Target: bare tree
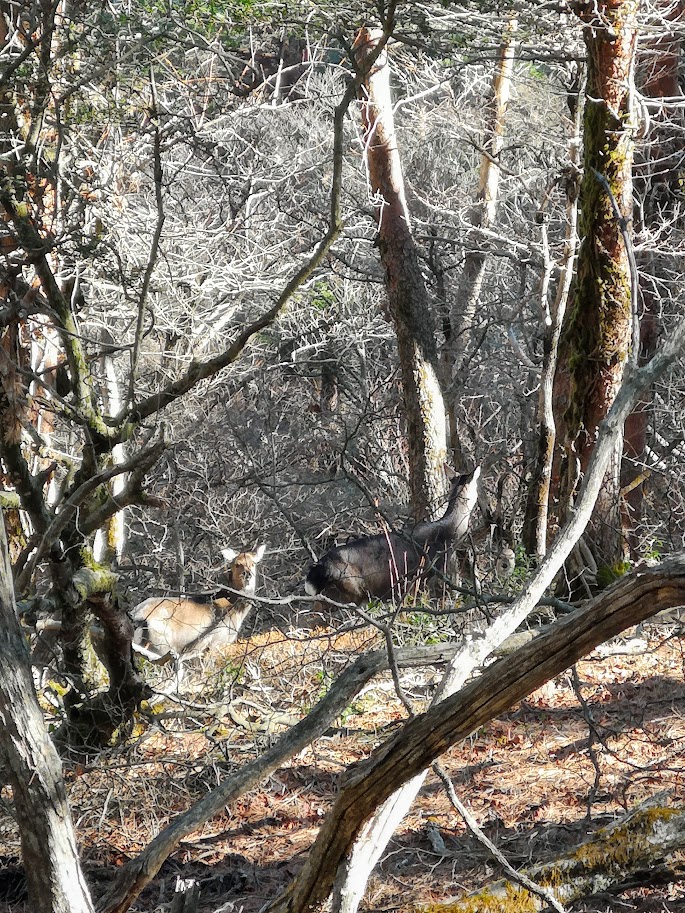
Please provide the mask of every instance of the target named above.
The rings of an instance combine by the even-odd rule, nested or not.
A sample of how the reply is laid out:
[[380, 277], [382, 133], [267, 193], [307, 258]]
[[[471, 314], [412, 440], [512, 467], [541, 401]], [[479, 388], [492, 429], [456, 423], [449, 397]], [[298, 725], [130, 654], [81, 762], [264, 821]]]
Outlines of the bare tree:
[[[92, 299], [97, 298], [97, 257], [88, 282], [81, 278], [87, 267], [78, 258], [84, 249], [86, 187], [75, 193], [58, 168], [56, 177], [49, 148], [76, 148], [81, 140], [79, 115], [70, 120], [72, 98], [82, 84], [64, 86], [63, 61], [73, 52], [62, 26], [79, 31], [101, 24], [98, 11], [74, 10], [75, 20], [63, 20], [47, 7], [31, 41], [23, 32], [24, 20], [10, 17], [5, 50], [26, 59], [40, 71], [27, 113], [23, 111], [23, 90], [10, 80], [17, 75], [9, 68], [6, 101], [15, 115], [8, 139], [10, 149], [0, 177], [0, 205], [10, 258], [4, 261], [5, 338], [17, 338], [27, 321], [27, 312], [18, 306], [33, 285], [31, 314], [59, 348], [57, 369], [38, 371], [23, 361], [10, 363], [13, 384], [4, 383], [3, 412], [13, 414], [13, 433], [2, 436], [0, 456], [30, 523], [31, 534], [18, 558], [17, 587], [22, 593], [30, 587], [37, 569], [46, 564], [51, 583], [48, 606], [59, 617], [65, 672], [72, 688], [64, 700], [68, 707], [81, 703], [88, 692], [84, 670], [86, 618], [90, 608], [99, 613], [120, 653], [120, 662], [110, 662], [111, 680], [111, 734], [142, 695], [142, 682], [134, 689], [126, 638], [128, 628], [116, 601], [101, 598], [116, 580], [107, 566], [94, 563], [91, 550], [93, 534], [110, 527], [115, 516], [127, 506], [161, 506], [161, 500], [146, 493], [146, 479], [167, 445], [157, 415], [240, 359], [257, 334], [273, 324], [291, 298], [324, 261], [341, 230], [340, 206], [343, 122], [363, 74], [349, 82], [334, 113], [333, 168], [328, 210], [301, 255], [290, 262], [290, 276], [265, 307], [234, 325], [230, 340], [220, 339], [219, 351], [190, 360], [185, 368], [146, 390], [141, 380], [141, 366], [146, 355], [153, 283], [164, 241], [168, 189], [165, 149], [174, 146], [174, 116], [152, 70], [143, 107], [145, 159], [154, 214], [152, 235], [128, 288], [135, 306], [135, 318], [120, 321], [129, 328], [115, 344], [84, 332], [81, 316], [95, 312]], [[31, 456], [32, 446], [53, 455], [52, 436], [58, 433], [69, 441], [76, 455], [50, 460], [47, 467], [37, 466]], [[92, 247], [105, 261], [108, 255], [98, 247], [102, 223], [90, 225]], [[128, 355], [128, 368], [119, 379], [110, 358]], [[50, 437], [43, 435], [33, 420], [48, 412]], [[116, 381], [127, 392], [120, 402], [113, 394]], [[79, 725], [88, 726], [93, 720], [79, 708]], [[27, 409], [30, 384], [34, 392], [34, 413]], [[107, 328], [111, 339], [117, 322], [116, 311]], [[48, 224], [61, 243], [46, 239]], [[56, 500], [49, 504], [46, 494], [50, 486]], [[91, 365], [105, 363], [99, 377]], [[45, 125], [59, 123], [59, 136]], [[126, 460], [120, 455], [123, 444], [129, 448]], [[126, 480], [110, 491], [113, 479]]]
[[[549, 275], [553, 265], [548, 262], [542, 288], [542, 307], [544, 318], [543, 341], [543, 361], [539, 387], [537, 416], [538, 428], [537, 453], [527, 497], [526, 510], [522, 531], [522, 540], [527, 552], [541, 560], [546, 553], [549, 531], [550, 497], [556, 440], [556, 426], [554, 414], [554, 380], [558, 362], [559, 344], [573, 278], [578, 241], [577, 235], [579, 175], [578, 158], [580, 153], [582, 104], [580, 86], [576, 85], [576, 95], [572, 98], [573, 110], [573, 130], [569, 140], [569, 161], [563, 180], [566, 197], [567, 227], [560, 275], [553, 304], [550, 308], [547, 301]], [[543, 231], [547, 232], [544, 222], [546, 214], [542, 213]]]
[[[390, 71], [386, 52], [378, 56], [388, 33], [364, 28], [358, 33], [354, 46], [361, 64], [368, 75], [364, 81], [363, 115], [365, 144], [372, 192], [381, 202], [376, 210], [380, 256], [385, 270], [389, 309], [397, 336], [402, 383], [413, 506], [418, 518], [422, 515], [435, 516], [444, 492], [442, 468], [446, 455], [445, 409], [439, 380], [435, 329], [415, 243], [411, 231], [399, 153], [394, 127], [390, 91]], [[368, 66], [373, 54], [377, 58], [373, 68]]]
[[[482, 146], [479, 180], [475, 203], [469, 215], [471, 224], [477, 229], [491, 229], [495, 223], [497, 210], [500, 174], [500, 157], [503, 150], [507, 109], [511, 92], [516, 45], [517, 19], [514, 15], [508, 23], [499, 52], [499, 57], [492, 80], [491, 95], [487, 102], [487, 115], [486, 132]], [[459, 388], [463, 382], [462, 374], [465, 369], [466, 354], [472, 342], [474, 320], [488, 259], [485, 253], [478, 250], [477, 241], [466, 254], [454, 298], [450, 323], [450, 337], [446, 344], [443, 355], [452, 382]]]

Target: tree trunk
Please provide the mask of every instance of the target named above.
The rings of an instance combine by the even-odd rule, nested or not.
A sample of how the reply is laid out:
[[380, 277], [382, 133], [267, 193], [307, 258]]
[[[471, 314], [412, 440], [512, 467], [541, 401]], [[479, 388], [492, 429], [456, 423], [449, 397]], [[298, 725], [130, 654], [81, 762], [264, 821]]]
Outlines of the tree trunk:
[[[334, 906], [342, 913], [354, 913], [363, 897], [368, 879], [396, 828], [407, 813], [426, 776], [425, 770], [403, 789], [392, 796], [367, 824], [352, 852], [337, 875], [334, 893]], [[503, 145], [504, 119], [510, 93], [517, 21], [514, 17], [501, 47], [499, 65], [492, 83], [491, 116], [490, 132], [482, 159], [477, 203], [472, 212], [472, 224], [477, 227], [487, 227], [493, 223], [496, 211], [500, 169], [496, 161]], [[451, 318], [451, 328], [444, 360], [451, 376], [457, 383], [464, 365], [464, 358], [473, 323], [486, 264], [486, 255], [471, 253], [466, 258], [456, 299], [456, 306]], [[463, 461], [456, 428], [456, 415], [450, 408], [451, 445], [457, 461]], [[452, 674], [448, 669], [441, 694], [450, 693]]]
[[[362, 115], [370, 181], [373, 195], [382, 201], [376, 212], [380, 255], [385, 271], [389, 309], [397, 337], [402, 382], [412, 499], [416, 519], [435, 516], [444, 498], [444, 481], [443, 466], [446, 456], [446, 431], [444, 403], [437, 372], [437, 351], [433, 318], [414, 240], [411, 230], [391, 103], [387, 54], [384, 49], [363, 82]], [[381, 30], [364, 28], [358, 33], [354, 45], [359, 66], [366, 71], [368, 58], [375, 50], [382, 37]]]
[[5, 776], [11, 787], [21, 836], [22, 854], [31, 906], [35, 913], [92, 913], [93, 908], [81, 869], [58, 755], [47, 734], [33, 688], [29, 657], [16, 615], [4, 527], [0, 523], [0, 721], [0, 752]]
[[[499, 61], [493, 79], [486, 117], [486, 132], [481, 159], [479, 183], [475, 206], [471, 208], [470, 221], [475, 229], [491, 227], [494, 223], [497, 209], [500, 173], [499, 158], [504, 144], [505, 118], [511, 90], [514, 57], [516, 44], [515, 38], [518, 26], [518, 19], [513, 17], [510, 21], [499, 52]], [[481, 244], [477, 232], [470, 250], [465, 257], [451, 315], [451, 337], [446, 348], [446, 357], [451, 363], [449, 367], [454, 385], [460, 388], [465, 367], [465, 358], [472, 333], [477, 306], [487, 261], [487, 255], [479, 250]]]
[[[111, 515], [103, 527], [96, 532], [93, 550], [95, 561], [101, 564], [119, 562], [123, 553], [126, 537], [125, 510], [123, 509]], [[114, 345], [114, 340], [108, 329], [103, 329], [100, 334], [104, 354], [98, 359], [101, 383], [101, 395], [103, 410], [110, 415], [118, 415], [123, 405], [113, 356], [106, 348]], [[126, 473], [114, 477], [109, 487], [113, 499], [120, 497], [126, 486]], [[127, 456], [124, 444], [118, 444], [112, 448], [111, 457], [112, 464], [122, 464]]]
[[578, 96], [576, 104], [574, 130], [569, 143], [569, 171], [566, 184], [566, 210], [567, 222], [561, 271], [555, 301], [544, 330], [543, 347], [543, 360], [538, 399], [538, 433], [537, 454], [528, 495], [522, 533], [522, 540], [527, 553], [541, 561], [547, 551], [550, 492], [552, 488], [552, 475], [556, 437], [553, 401], [554, 379], [557, 366], [559, 342], [572, 280], [578, 241], [577, 234], [578, 206], [578, 157], [580, 146], [580, 121], [582, 109], [581, 100]]
[[[636, 158], [634, 179], [637, 201], [635, 212], [637, 228], [654, 237], [663, 237], [670, 233], [678, 219], [679, 186], [682, 155], [682, 123], [678, 123], [676, 112], [682, 101], [678, 77], [683, 35], [675, 30], [643, 43], [638, 56], [637, 77], [643, 99], [657, 99], [659, 104]], [[632, 559], [639, 556], [641, 541], [641, 526], [645, 484], [644, 467], [648, 425], [653, 416], [651, 391], [627, 419], [625, 430], [621, 484], [624, 491], [624, 525]], [[640, 327], [638, 363], [643, 365], [652, 355], [657, 345], [662, 295], [658, 293], [668, 284], [673, 265], [671, 256], [650, 249], [637, 255], [640, 301]], [[676, 23], [682, 18], [685, 4], [680, 2], [663, 10], [664, 20]]]
[[[625, 236], [632, 213], [633, 122], [630, 109], [636, 37], [637, 0], [618, 0], [612, 3], [584, 4], [580, 7], [588, 56], [587, 98], [584, 113], [584, 171], [580, 194], [580, 233], [582, 241], [579, 253], [573, 306], [562, 334], [555, 398], [558, 410], [557, 426], [564, 428], [563, 442], [566, 464], [561, 493], [562, 510], [572, 504], [596, 442], [599, 425], [606, 416], [618, 391], [631, 347], [633, 327], [633, 274]], [[609, 566], [624, 556], [619, 509], [621, 442], [617, 442], [589, 533], [593, 553]]]

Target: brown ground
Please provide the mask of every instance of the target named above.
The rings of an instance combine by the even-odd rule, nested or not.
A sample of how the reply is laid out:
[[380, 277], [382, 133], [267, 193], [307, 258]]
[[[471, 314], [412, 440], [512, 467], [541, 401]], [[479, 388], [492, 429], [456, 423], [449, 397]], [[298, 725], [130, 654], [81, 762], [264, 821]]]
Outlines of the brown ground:
[[[638, 641], [623, 640], [604, 647], [577, 666], [578, 683], [586, 708], [581, 707], [568, 674], [554, 680], [441, 759], [461, 797], [484, 830], [516, 867], [555, 857], [628, 808], [661, 790], [672, 790], [673, 801], [685, 801], [685, 651], [672, 629], [654, 626]], [[221, 692], [294, 713], [316, 701], [362, 638], [292, 640], [271, 634], [234, 647], [227, 669], [195, 673], [191, 704], [182, 716], [162, 717], [155, 726], [141, 725], [133, 743], [87, 765], [67, 765], [68, 784], [84, 862], [96, 895], [101, 892], [114, 869], [144, 846], [150, 837], [221, 778], [263, 749], [267, 736], [255, 736], [236, 727], [220, 706], [213, 723], [199, 700]], [[297, 873], [334, 794], [340, 773], [352, 762], [364, 756], [399, 726], [405, 713], [386, 680], [376, 682], [357, 698], [337, 727], [186, 842], [134, 909], [152, 911], [169, 902], [177, 874], [202, 880], [202, 911], [216, 910], [255, 913]], [[468, 832], [450, 804], [437, 777], [431, 774], [412, 812], [390, 844], [387, 855], [372, 880], [364, 909], [378, 911], [402, 910], [460, 895], [500, 876], [498, 866]], [[685, 909], [685, 881], [659, 886], [644, 876], [641, 884], [616, 897], [593, 898], [577, 910], [665, 913]], [[4, 795], [0, 815], [0, 911], [28, 913], [22, 894], [17, 837]], [[405, 687], [420, 708], [440, 674], [435, 670], [405, 677]], [[257, 719], [258, 709], [243, 703], [240, 711]]]

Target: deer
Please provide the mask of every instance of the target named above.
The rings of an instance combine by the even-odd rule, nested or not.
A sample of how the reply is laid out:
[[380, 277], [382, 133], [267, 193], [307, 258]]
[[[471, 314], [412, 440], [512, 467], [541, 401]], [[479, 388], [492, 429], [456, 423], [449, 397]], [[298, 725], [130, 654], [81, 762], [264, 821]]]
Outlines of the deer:
[[442, 516], [437, 520], [420, 522], [404, 534], [391, 530], [378, 534], [354, 539], [325, 553], [307, 572], [304, 591], [311, 596], [322, 596], [340, 603], [366, 604], [373, 597], [386, 600], [395, 596], [402, 598], [414, 581], [444, 573], [448, 551], [467, 534], [471, 515], [477, 501], [477, 489], [480, 467], [476, 467], [472, 473], [458, 475], [445, 464], [445, 472], [451, 481], [447, 506]]
[[249, 597], [256, 591], [257, 565], [263, 557], [266, 548], [263, 543], [254, 551], [237, 552], [230, 548], [223, 548], [221, 554], [230, 565], [227, 586], [210, 595], [150, 597], [142, 601], [129, 613], [135, 627], [132, 646], [135, 651], [159, 663], [172, 655], [183, 659], [197, 656], [209, 649], [216, 650], [234, 642], [251, 607]]

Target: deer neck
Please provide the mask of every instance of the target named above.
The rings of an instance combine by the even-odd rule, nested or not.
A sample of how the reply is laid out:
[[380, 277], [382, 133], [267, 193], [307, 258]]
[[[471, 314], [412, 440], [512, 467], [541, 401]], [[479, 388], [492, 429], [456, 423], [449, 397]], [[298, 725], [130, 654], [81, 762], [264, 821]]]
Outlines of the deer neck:
[[230, 609], [232, 604], [230, 595], [223, 592], [216, 596], [212, 601], [214, 605], [216, 614], [221, 615]]

